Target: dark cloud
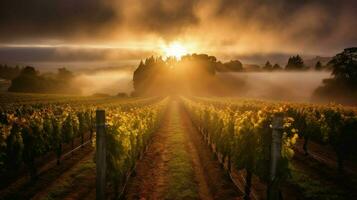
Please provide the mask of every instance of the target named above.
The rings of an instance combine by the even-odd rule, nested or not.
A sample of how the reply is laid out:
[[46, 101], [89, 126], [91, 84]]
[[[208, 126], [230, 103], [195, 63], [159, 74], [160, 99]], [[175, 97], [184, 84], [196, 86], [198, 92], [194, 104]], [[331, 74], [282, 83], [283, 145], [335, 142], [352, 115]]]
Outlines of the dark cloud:
[[[348, 45], [357, 45], [357, 19], [357, 1], [353, 0], [262, 0], [249, 1], [245, 0], [221, 0], [214, 13], [216, 17], [225, 17], [228, 21], [229, 19], [236, 25], [238, 30], [243, 30], [248, 27], [254, 26], [255, 30], [259, 30], [263, 35], [265, 31], [273, 31], [279, 36], [287, 37], [288, 40], [295, 41], [309, 46], [314, 45], [338, 46], [338, 48]], [[322, 49], [324, 46], [320, 46]]]
[[107, 0], [102, 1], [98, 0], [2, 0], [0, 4], [0, 37], [1, 41], [6, 42], [19, 39], [48, 37], [53, 38], [61, 38], [59, 39], [70, 37], [80, 34], [91, 35], [95, 35], [100, 32], [104, 28], [109, 28], [109, 24], [120, 21], [120, 14], [115, 8], [111, 6], [111, 2]]
[[140, 7], [139, 11], [136, 16], [133, 16], [134, 25], [138, 28], [161, 34], [164, 36], [168, 35], [177, 34], [181, 32], [183, 28], [187, 28], [190, 26], [196, 25], [199, 23], [199, 19], [194, 10], [197, 5], [198, 0], [181, 0], [177, 1], [157, 0], [139, 0]]
[[[143, 43], [148, 42], [139, 38], [143, 35], [152, 37], [149, 42], [149, 46], [162, 39], [169, 41], [182, 37], [210, 44], [206, 49], [228, 49], [232, 52], [242, 50], [258, 52], [281, 53], [315, 53], [330, 54], [349, 46], [357, 45], [357, 0], [351, 0], [15, 0], [14, 0], [0, 0], [0, 44], [10, 43], [15, 44], [28, 43], [35, 44], [39, 42], [49, 44], [55, 41], [66, 44], [78, 43], [83, 44], [88, 43], [103, 42], [107, 44], [112, 42], [117, 44], [123, 41]], [[90, 60], [97, 56], [87, 52]]]
[[152, 55], [154, 53], [152, 51], [132, 49], [116, 48], [77, 48], [55, 47], [37, 47], [39, 48], [31, 47], [0, 47], [0, 63], [15, 63], [38, 62], [85, 62], [110, 61], [131, 60], [135, 60], [141, 57], [147, 57]]

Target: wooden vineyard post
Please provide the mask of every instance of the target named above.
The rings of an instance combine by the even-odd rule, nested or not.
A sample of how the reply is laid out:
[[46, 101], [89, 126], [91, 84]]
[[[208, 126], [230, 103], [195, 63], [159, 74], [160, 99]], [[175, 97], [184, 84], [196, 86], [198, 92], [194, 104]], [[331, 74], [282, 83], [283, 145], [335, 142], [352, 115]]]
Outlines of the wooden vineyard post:
[[271, 151], [270, 172], [270, 176], [268, 188], [268, 195], [267, 199], [270, 200], [276, 200], [280, 199], [279, 188], [278, 182], [276, 178], [277, 168], [281, 158], [282, 139], [283, 129], [283, 113], [279, 113], [274, 116], [272, 124], [272, 134]]
[[96, 113], [96, 199], [99, 200], [104, 200], [105, 198], [106, 175], [106, 145], [105, 124], [105, 111], [103, 110], [97, 110]]

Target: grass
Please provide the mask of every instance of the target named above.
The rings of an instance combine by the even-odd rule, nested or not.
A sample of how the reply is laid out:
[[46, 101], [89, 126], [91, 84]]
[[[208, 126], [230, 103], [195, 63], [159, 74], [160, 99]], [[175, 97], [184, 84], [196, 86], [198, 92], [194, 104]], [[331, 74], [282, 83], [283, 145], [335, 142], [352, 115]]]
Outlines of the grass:
[[165, 195], [165, 199], [197, 199], [199, 198], [196, 180], [195, 179], [194, 171], [192, 163], [186, 147], [185, 136], [184, 130], [180, 122], [178, 111], [176, 106], [171, 113], [170, 130], [169, 129], [170, 135], [168, 138], [168, 146], [170, 153], [170, 158], [168, 162], [169, 185]]
[[291, 176], [292, 174], [291, 180], [293, 184], [297, 185], [302, 192], [304, 199], [325, 200], [334, 200], [345, 199], [342, 191], [335, 187], [331, 185], [324, 183], [317, 179], [315, 179], [308, 175], [303, 171], [298, 169], [292, 165], [290, 166], [291, 170]]
[[[44, 199], [49, 200], [58, 199], [62, 199], [71, 192], [73, 192], [75, 188], [82, 187], [88, 187], [88, 184], [91, 184], [95, 186], [95, 176], [92, 175], [95, 171], [95, 164], [91, 159], [86, 161], [78, 166], [77, 166], [70, 172], [68, 176], [65, 177], [50, 190], [48, 194]], [[88, 182], [88, 178], [91, 174], [94, 178], [94, 179]]]

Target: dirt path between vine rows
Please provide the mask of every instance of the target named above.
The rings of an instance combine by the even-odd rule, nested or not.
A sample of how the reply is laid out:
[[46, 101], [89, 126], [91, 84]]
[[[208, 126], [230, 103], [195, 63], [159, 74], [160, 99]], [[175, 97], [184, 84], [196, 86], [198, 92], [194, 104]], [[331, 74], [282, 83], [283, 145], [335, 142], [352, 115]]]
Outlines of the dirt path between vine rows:
[[50, 185], [56, 182], [59, 177], [63, 174], [70, 170], [75, 166], [76, 166], [78, 162], [84, 158], [93, 151], [93, 146], [88, 145], [83, 148], [73, 153], [73, 155], [65, 159], [59, 166], [55, 166], [51, 168], [44, 170], [41, 169], [38, 178], [35, 182], [26, 181], [26, 177], [22, 178], [24, 183], [15, 184], [10, 187], [4, 189], [0, 191], [0, 200], [4, 199], [9, 199], [13, 200], [20, 199], [30, 199]]
[[172, 100], [159, 130], [153, 136], [153, 140], [143, 158], [137, 164], [137, 168], [136, 173], [129, 183], [126, 192], [126, 199], [222, 199], [238, 199], [242, 197], [242, 192], [238, 191], [222, 169], [200, 137], [183, 108], [178, 101]]
[[75, 165], [70, 169], [59, 176], [56, 181], [51, 183], [46, 186], [33, 197], [32, 200], [53, 199], [88, 199], [95, 200], [95, 186], [96, 171], [95, 164], [93, 160], [94, 155], [94, 151], [91, 151], [84, 157]]

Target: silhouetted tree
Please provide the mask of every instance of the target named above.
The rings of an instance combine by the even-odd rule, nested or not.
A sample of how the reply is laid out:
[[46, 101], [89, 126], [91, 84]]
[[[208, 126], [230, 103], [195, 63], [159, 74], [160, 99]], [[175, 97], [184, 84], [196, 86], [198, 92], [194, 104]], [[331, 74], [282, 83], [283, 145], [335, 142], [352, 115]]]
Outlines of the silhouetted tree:
[[40, 75], [38, 71], [34, 67], [28, 66], [21, 70], [21, 73], [15, 78], [11, 81], [11, 85], [8, 90], [12, 92], [18, 92], [41, 93], [66, 93], [77, 94], [81, 91], [76, 86], [72, 84], [72, 80], [75, 76], [71, 72], [64, 68], [60, 68], [56, 76], [52, 77], [47, 77], [43, 75]]
[[317, 71], [322, 70], [323, 67], [320, 61], [318, 61], [315, 66], [315, 70], [319, 70]]
[[273, 67], [269, 61], [267, 61], [265, 65], [264, 65], [262, 69], [266, 71], [272, 71], [273, 69]]
[[180, 62], [180, 64], [190, 65], [191, 70], [198, 71], [212, 75], [214, 75], [216, 72], [218, 61], [217, 63], [217, 58], [213, 56], [209, 56], [205, 54], [191, 54], [193, 55], [189, 55], [183, 56]]
[[316, 90], [314, 94], [316, 98], [325, 98], [343, 103], [348, 103], [353, 102], [354, 105], [357, 100], [357, 48], [356, 47], [352, 48], [347, 48], [342, 52], [334, 56], [331, 61], [327, 64], [332, 67], [332, 78], [323, 80], [323, 85]]
[[19, 76], [13, 79], [11, 85], [8, 90], [11, 92], [39, 92], [39, 87], [41, 87], [41, 81], [39, 75], [38, 77], [38, 73], [34, 68], [30, 66], [26, 66], [21, 72]]
[[18, 76], [20, 74], [21, 70], [22, 69], [18, 66], [14, 67], [7, 66], [6, 64], [4, 65], [0, 65], [0, 78], [6, 79], [7, 80], [11, 80]]
[[297, 56], [293, 56], [289, 58], [288, 62], [285, 68], [287, 70], [303, 70], [307, 68], [305, 66], [303, 60], [298, 54]]
[[65, 68], [60, 68], [58, 69], [57, 78], [60, 80], [69, 80], [73, 78], [74, 78], [74, 77], [73, 73]]
[[275, 64], [273, 67], [274, 72], [275, 71], [280, 70], [282, 70], [281, 66], [279, 64]]
[[232, 60], [228, 62], [221, 64], [223, 63], [219, 62], [216, 65], [216, 70], [220, 72], [236, 72], [241, 71], [243, 70], [243, 66], [241, 62], [238, 60]]
[[[210, 77], [214, 76], [221, 63], [217, 61], [216, 57], [203, 54], [194, 54], [190, 55], [185, 55], [179, 60], [171, 58], [164, 60], [160, 57], [155, 58], [153, 56], [145, 60], [140, 62], [138, 68], [134, 72], [133, 81], [135, 92], [131, 94], [135, 96], [142, 95], [151, 95], [157, 93], [177, 93], [182, 83], [189, 84], [187, 83], [192, 83], [191, 87], [199, 85], [207, 85], [206, 83]], [[235, 64], [239, 64], [236, 61]]]
[[334, 75], [334, 79], [338, 80], [339, 81], [345, 82], [350, 86], [354, 88], [357, 87], [357, 47], [354, 48], [349, 48], [345, 49], [342, 53], [340, 53], [333, 57], [331, 61], [330, 60], [328, 64], [332, 66], [333, 70], [332, 71], [332, 75]]

